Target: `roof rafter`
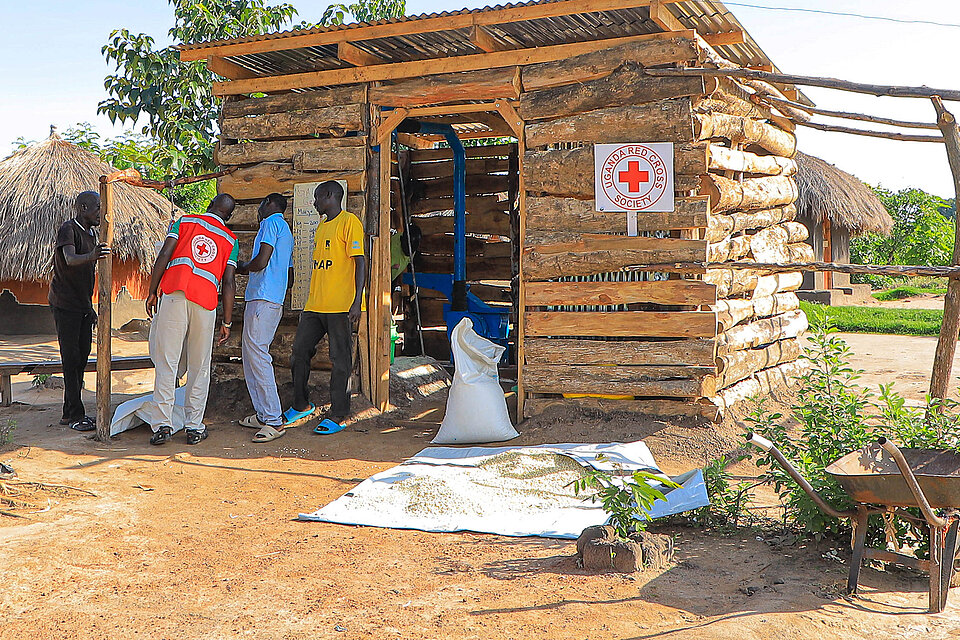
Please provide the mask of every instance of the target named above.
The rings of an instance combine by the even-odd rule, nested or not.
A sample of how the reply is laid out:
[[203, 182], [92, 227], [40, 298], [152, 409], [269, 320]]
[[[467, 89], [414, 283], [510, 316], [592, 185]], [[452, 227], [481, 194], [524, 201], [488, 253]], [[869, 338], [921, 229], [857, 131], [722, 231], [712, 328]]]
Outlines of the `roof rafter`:
[[361, 49], [350, 42], [345, 41], [338, 43], [337, 57], [342, 61], [357, 67], [372, 65], [382, 64], [386, 61], [379, 57]]

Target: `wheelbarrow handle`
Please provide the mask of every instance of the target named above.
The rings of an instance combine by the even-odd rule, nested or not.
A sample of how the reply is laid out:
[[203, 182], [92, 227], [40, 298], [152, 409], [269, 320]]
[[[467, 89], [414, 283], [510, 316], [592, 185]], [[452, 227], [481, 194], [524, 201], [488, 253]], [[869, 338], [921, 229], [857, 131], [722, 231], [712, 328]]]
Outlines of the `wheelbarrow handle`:
[[751, 432], [747, 438], [749, 442], [769, 453], [778, 463], [807, 494], [821, 510], [828, 515], [840, 519], [847, 518], [852, 519], [857, 517], [857, 510], [838, 511], [823, 500], [810, 484], [770, 440]]
[[914, 474], [899, 448], [885, 437], [879, 437], [877, 443], [892, 456], [900, 472], [917, 501], [926, 521], [930, 526], [945, 529], [948, 524], [947, 520], [936, 515], [925, 496]]

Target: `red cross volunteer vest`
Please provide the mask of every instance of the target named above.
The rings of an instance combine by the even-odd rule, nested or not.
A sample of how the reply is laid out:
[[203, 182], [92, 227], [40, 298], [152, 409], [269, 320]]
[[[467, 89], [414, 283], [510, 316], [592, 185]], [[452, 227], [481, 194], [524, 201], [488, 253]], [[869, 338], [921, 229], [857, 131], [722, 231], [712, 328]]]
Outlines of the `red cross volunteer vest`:
[[167, 237], [177, 238], [177, 244], [160, 282], [160, 291], [166, 294], [182, 290], [186, 298], [208, 310], [214, 310], [217, 305], [221, 279], [228, 264], [236, 266], [238, 247], [236, 236], [227, 228], [219, 217], [211, 214], [182, 216], [172, 227]]

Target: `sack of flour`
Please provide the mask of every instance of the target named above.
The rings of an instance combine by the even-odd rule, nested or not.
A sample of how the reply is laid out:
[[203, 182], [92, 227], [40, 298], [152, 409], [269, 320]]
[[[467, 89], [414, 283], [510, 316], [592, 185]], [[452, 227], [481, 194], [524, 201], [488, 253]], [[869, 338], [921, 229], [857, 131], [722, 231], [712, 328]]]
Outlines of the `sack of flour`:
[[473, 322], [465, 316], [452, 331], [451, 346], [455, 367], [452, 385], [449, 391], [445, 416], [433, 444], [461, 444], [497, 442], [513, 439], [519, 435], [512, 425], [508, 413], [505, 397], [499, 382], [497, 365], [506, 348], [482, 337], [473, 330]]

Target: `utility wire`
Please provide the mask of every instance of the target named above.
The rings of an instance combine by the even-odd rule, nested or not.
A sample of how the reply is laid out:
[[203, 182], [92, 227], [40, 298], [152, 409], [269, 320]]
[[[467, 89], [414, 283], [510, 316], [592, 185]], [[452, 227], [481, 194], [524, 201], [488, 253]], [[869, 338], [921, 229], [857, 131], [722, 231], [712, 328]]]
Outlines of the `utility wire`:
[[777, 11], [814, 13], [837, 16], [852, 17], [864, 19], [890, 22], [904, 24], [917, 24], [953, 28], [960, 28], [960, 24], [956, 23], [948, 23], [926, 20], [901, 19], [885, 16], [879, 16], [837, 11], [796, 7], [767, 6], [736, 2], [730, 2], [724, 1], [725, 5]]

